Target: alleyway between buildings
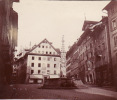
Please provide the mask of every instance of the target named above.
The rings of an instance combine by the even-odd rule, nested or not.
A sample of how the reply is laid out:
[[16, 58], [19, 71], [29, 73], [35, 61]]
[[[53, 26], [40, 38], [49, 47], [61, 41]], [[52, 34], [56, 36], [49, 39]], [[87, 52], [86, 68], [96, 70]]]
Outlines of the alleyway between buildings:
[[76, 89], [39, 89], [39, 85], [37, 84], [16, 84], [14, 85], [10, 85], [2, 86], [0, 90], [0, 99], [62, 99], [79, 100], [117, 100], [117, 92], [116, 92], [109, 90], [96, 87], [92, 87]]

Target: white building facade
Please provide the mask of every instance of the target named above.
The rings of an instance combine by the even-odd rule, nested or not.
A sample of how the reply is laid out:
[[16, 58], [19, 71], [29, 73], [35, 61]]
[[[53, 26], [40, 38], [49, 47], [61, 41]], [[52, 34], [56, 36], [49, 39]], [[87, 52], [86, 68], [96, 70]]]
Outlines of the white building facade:
[[29, 83], [40, 83], [42, 80], [50, 78], [60, 78], [60, 54], [59, 50], [54, 48], [51, 43], [52, 42], [50, 42], [46, 39], [43, 40], [43, 41], [34, 47], [28, 52], [27, 65], [27, 72]]

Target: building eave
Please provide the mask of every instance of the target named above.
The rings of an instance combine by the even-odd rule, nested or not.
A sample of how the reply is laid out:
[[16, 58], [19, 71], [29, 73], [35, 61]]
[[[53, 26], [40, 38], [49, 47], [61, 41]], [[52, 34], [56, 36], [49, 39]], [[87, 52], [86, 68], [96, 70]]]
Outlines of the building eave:
[[105, 6], [102, 10], [107, 10], [116, 2], [117, 2], [117, 1], [112, 1], [110, 3]]
[[87, 24], [94, 24], [99, 23], [97, 21], [93, 21], [85, 20], [82, 28], [82, 31], [85, 31], [85, 28]]
[[27, 54], [29, 55], [33, 55], [37, 56], [35, 55], [40, 56], [47, 56], [56, 57], [60, 57], [60, 55], [53, 55], [47, 54], [43, 54], [31, 53]]

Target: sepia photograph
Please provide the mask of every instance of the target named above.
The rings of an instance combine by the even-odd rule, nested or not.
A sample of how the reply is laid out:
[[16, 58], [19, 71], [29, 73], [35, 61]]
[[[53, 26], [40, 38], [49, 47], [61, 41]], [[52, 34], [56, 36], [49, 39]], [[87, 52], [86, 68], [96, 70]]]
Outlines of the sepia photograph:
[[0, 0], [0, 100], [11, 100], [13, 99], [18, 100], [82, 100], [117, 100], [117, 0], [90, 0], [38, 0]]

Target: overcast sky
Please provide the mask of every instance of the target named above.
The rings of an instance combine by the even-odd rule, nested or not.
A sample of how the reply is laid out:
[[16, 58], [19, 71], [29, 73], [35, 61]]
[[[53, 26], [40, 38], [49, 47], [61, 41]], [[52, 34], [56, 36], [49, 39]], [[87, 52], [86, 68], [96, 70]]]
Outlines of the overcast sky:
[[21, 48], [25, 47], [29, 47], [31, 41], [31, 45], [37, 44], [46, 38], [48, 40], [54, 44], [52, 45], [56, 48], [61, 48], [61, 45], [62, 35], [64, 35], [65, 45], [66, 51], [68, 50], [68, 46], [73, 44], [83, 32], [82, 33], [82, 28], [85, 17], [86, 15], [86, 20], [96, 21], [100, 21], [103, 14], [104, 15], [106, 14], [102, 12], [102, 9], [110, 2], [108, 1], [52, 1], [28, 0], [20, 0], [20, 2], [18, 3], [14, 3], [14, 10], [18, 12], [19, 22], [18, 28], [19, 26], [18, 33], [18, 47]]

